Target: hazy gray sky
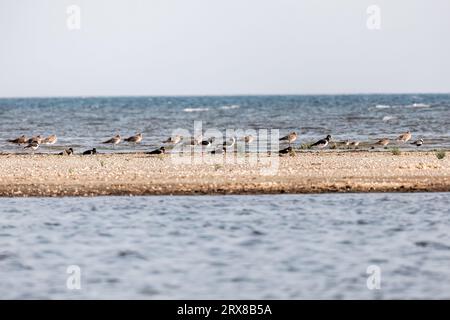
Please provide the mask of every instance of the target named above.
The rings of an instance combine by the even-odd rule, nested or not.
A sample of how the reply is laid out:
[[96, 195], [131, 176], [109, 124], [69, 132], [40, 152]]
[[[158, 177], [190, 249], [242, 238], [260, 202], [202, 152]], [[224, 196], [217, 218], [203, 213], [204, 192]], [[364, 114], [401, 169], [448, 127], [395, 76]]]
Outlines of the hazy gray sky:
[[[320, 0], [13, 0], [0, 0], [0, 97], [25, 96], [152, 95], [253, 94], [373, 93], [386, 92], [450, 92], [450, 0]], [[367, 29], [367, 6], [377, 4], [381, 10], [381, 30]], [[81, 10], [81, 30], [67, 29], [68, 5], [78, 5]]]

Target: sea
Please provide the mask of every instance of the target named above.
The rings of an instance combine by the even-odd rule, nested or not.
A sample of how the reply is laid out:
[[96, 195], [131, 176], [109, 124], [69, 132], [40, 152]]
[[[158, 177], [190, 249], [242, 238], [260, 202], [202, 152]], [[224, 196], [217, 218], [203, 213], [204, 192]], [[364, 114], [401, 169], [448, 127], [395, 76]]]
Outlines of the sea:
[[[343, 194], [202, 196], [176, 196], [64, 198], [0, 198], [0, 299], [360, 299], [450, 299], [450, 193], [347, 193]], [[0, 99], [0, 153], [24, 153], [23, 147], [10, 144], [7, 140], [22, 135], [57, 135], [59, 139], [55, 145], [41, 147], [38, 152], [53, 153], [71, 145], [76, 152], [95, 147], [101, 152], [138, 152], [157, 148], [177, 127], [192, 130], [194, 121], [202, 121], [203, 128], [232, 129], [280, 129], [280, 135], [293, 131], [299, 132], [299, 143], [313, 141], [330, 134], [337, 140], [375, 141], [383, 137], [394, 137], [409, 129], [414, 139], [423, 138], [425, 142], [420, 150], [447, 149], [450, 145], [450, 95], [325, 95], [319, 96], [154, 97], [108, 97]], [[123, 137], [142, 131], [145, 139], [140, 145], [120, 144], [114, 148], [99, 143], [119, 132]], [[408, 144], [402, 148], [418, 149]]]
[[[225, 139], [227, 130], [242, 132], [249, 130], [278, 130], [280, 137], [295, 130], [299, 135], [296, 145], [314, 142], [330, 134], [335, 142], [350, 140], [369, 144], [383, 138], [395, 139], [400, 133], [410, 130], [413, 136], [411, 142], [421, 138], [425, 140], [421, 149], [450, 148], [450, 94], [426, 94], [421, 95], [318, 95], [296, 96], [218, 96], [196, 97], [96, 97], [0, 99], [0, 153], [25, 153], [24, 148], [7, 142], [23, 134], [29, 137], [39, 135], [46, 136], [57, 134], [59, 141], [54, 145], [41, 147], [38, 152], [53, 153], [72, 146], [76, 153], [95, 147], [100, 152], [136, 152], [150, 150], [160, 147], [163, 141], [180, 129], [194, 135], [194, 121], [200, 122], [203, 131], [216, 129], [223, 133]], [[124, 138], [142, 132], [144, 138], [141, 144], [122, 143], [117, 146], [103, 145], [102, 142], [119, 133]], [[415, 148], [408, 144], [400, 146]]]

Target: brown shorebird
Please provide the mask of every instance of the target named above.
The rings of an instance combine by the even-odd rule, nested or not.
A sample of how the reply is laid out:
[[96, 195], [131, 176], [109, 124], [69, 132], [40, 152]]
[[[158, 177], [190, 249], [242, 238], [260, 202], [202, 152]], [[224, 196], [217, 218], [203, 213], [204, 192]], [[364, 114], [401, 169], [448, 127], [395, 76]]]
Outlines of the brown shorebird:
[[57, 155], [68, 156], [69, 156], [73, 154], [74, 152], [72, 148], [67, 148], [69, 149], [66, 149], [62, 152]]
[[38, 149], [40, 145], [38, 142], [34, 141], [28, 144], [28, 145], [23, 148], [26, 149], [32, 149], [34, 151]]
[[34, 142], [38, 142], [36, 143], [41, 144], [44, 139], [41, 135], [37, 135], [39, 136], [33, 136], [32, 138], [28, 139], [27, 143], [30, 144]]
[[375, 143], [375, 145], [386, 146], [390, 143], [390, 140], [388, 138], [385, 138], [381, 139]]
[[163, 142], [163, 143], [170, 144], [178, 144], [183, 138], [183, 137], [179, 135], [174, 135], [176, 136], [171, 137], [164, 141]]
[[21, 136], [15, 139], [8, 140], [8, 142], [20, 145], [23, 144], [27, 143], [28, 140], [25, 135], [21, 135]]
[[325, 148], [329, 143], [329, 142], [331, 139], [331, 135], [327, 135], [326, 138], [320, 140], [312, 144], [311, 147], [317, 147], [321, 149]]
[[83, 152], [83, 155], [93, 155], [97, 154], [97, 152], [96, 148], [91, 149], [93, 150], [88, 150]]
[[50, 135], [50, 136], [44, 139], [43, 138], [42, 144], [46, 144], [51, 145], [55, 144], [57, 141], [57, 136], [55, 135]]
[[135, 135], [125, 139], [124, 141], [129, 142], [131, 142], [137, 144], [141, 142], [143, 138], [142, 133], [139, 133]]
[[244, 137], [244, 142], [248, 144], [252, 143], [254, 140], [254, 136], [250, 135]]
[[113, 147], [121, 142], [121, 138], [119, 134], [110, 139], [101, 143], [105, 144], [112, 144], [113, 146]]
[[423, 140], [422, 138], [418, 140], [411, 143], [411, 144], [416, 146], [418, 147], [422, 146], [424, 141]]
[[351, 147], [355, 147], [355, 148], [359, 146], [360, 142], [361, 141], [353, 141], [351, 142], [350, 142], [349, 146]]
[[189, 142], [190, 145], [193, 146], [200, 145], [202, 143], [203, 137], [204, 136], [200, 135], [196, 137], [190, 137]]
[[406, 142], [410, 140], [412, 136], [410, 132], [411, 131], [408, 131], [400, 135], [397, 139], [397, 141], [405, 143]]
[[165, 147], [163, 147], [165, 146], [161, 147], [152, 151], [148, 152], [145, 153], [147, 154], [153, 155], [164, 154], [165, 152]]
[[278, 140], [280, 141], [287, 141], [289, 143], [289, 147], [297, 138], [297, 134], [296, 132], [292, 132], [290, 133], [286, 136], [283, 137]]

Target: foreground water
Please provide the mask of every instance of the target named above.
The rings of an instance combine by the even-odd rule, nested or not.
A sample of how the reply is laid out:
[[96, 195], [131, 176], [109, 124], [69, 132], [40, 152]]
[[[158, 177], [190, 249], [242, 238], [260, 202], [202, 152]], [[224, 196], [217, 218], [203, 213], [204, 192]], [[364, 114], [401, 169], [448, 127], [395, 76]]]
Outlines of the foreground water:
[[[0, 298], [141, 298], [145, 299], [188, 298], [241, 298], [245, 299], [352, 298], [450, 298], [450, 193], [417, 194], [354, 194], [231, 196], [128, 197], [0, 199]], [[81, 269], [81, 290], [69, 290], [66, 285], [68, 265], [78, 265]], [[381, 290], [367, 289], [367, 269], [371, 264], [381, 269]]]
[[28, 136], [58, 134], [59, 140], [55, 146], [43, 146], [39, 152], [53, 152], [72, 145], [77, 152], [97, 146], [104, 153], [112, 149], [99, 143], [119, 132], [124, 137], [143, 131], [144, 139], [141, 146], [122, 144], [116, 147], [114, 151], [146, 150], [160, 146], [162, 141], [171, 135], [175, 129], [180, 128], [193, 132], [193, 121], [203, 121], [203, 130], [215, 128], [225, 133], [225, 129], [279, 129], [281, 136], [293, 130], [301, 133], [297, 143], [309, 143], [330, 134], [337, 140], [348, 140], [375, 141], [383, 137], [395, 138], [401, 133], [407, 130], [413, 131], [413, 139], [424, 138], [425, 142], [423, 148], [450, 148], [450, 94], [434, 95], [352, 95], [268, 96], [202, 97], [179, 97], [61, 98], [0, 99], [0, 152], [23, 152], [23, 148], [12, 145], [6, 141], [24, 134]]

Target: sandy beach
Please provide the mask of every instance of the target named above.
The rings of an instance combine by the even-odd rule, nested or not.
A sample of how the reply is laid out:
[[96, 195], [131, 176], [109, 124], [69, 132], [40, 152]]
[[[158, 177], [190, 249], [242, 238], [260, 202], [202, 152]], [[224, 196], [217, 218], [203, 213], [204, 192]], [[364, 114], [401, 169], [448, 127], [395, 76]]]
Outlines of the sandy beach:
[[[403, 152], [399, 155], [394, 155], [390, 152], [380, 152], [299, 152], [294, 156], [260, 157], [258, 163], [249, 161], [244, 157], [240, 163], [230, 155], [206, 155], [192, 163], [186, 160], [182, 161], [169, 155], [152, 156], [144, 154], [101, 154], [94, 156], [23, 155], [7, 154], [0, 155], [0, 196], [12, 197], [35, 196], [88, 196], [111, 195], [158, 195], [239, 194], [313, 193], [334, 192], [397, 192], [450, 191], [450, 162], [448, 157], [438, 160], [434, 152]], [[264, 172], [261, 169], [268, 160], [277, 161], [270, 165], [276, 165], [272, 171]]]

